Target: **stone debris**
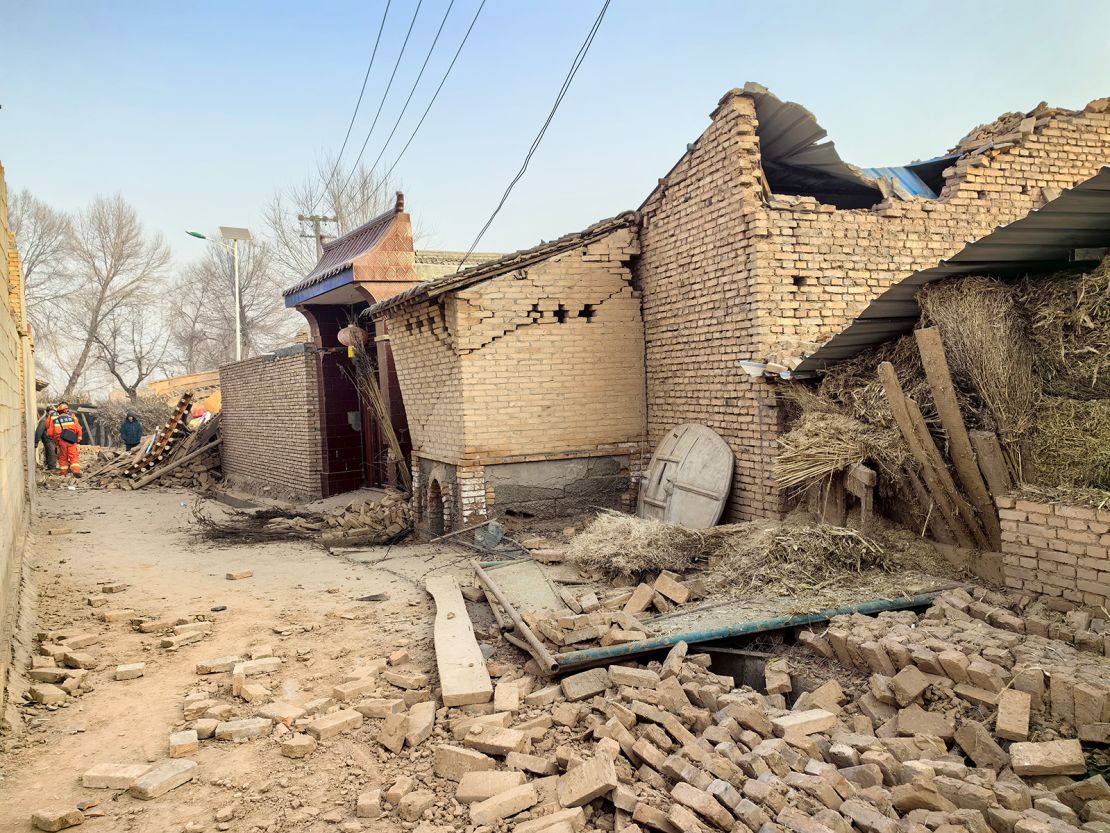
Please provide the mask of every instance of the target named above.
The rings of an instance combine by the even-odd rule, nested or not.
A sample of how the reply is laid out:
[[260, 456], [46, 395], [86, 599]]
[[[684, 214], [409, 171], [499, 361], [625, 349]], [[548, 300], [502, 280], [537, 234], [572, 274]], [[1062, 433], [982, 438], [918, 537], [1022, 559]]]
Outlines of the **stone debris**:
[[[200, 678], [181, 706], [184, 725], [171, 727], [169, 759], [157, 764], [99, 763], [80, 777], [85, 788], [128, 790], [136, 798], [153, 799], [193, 779], [201, 745], [250, 740], [287, 758], [304, 759], [321, 747], [369, 749], [383, 764], [381, 787], [350, 792], [347, 807], [327, 808], [315, 818], [353, 832], [368, 823], [528, 833], [735, 831], [742, 833], [1110, 833], [1110, 788], [1101, 776], [1086, 777], [1090, 765], [1084, 743], [1110, 741], [1110, 662], [1074, 645], [1020, 630], [1013, 609], [982, 592], [944, 592], [927, 612], [844, 617], [800, 636], [797, 647], [767, 666], [759, 692], [711, 671], [709, 657], [679, 642], [661, 662], [624, 662], [546, 681], [510, 665], [490, 670], [498, 680], [492, 703], [443, 707], [433, 678], [406, 649], [313, 684], [315, 692], [246, 681], [283, 668], [276, 656], [222, 657], [195, 663]], [[84, 669], [62, 668], [43, 653], [31, 696], [69, 698], [62, 685]], [[795, 676], [791, 667], [811, 654], [821, 661]], [[46, 644], [66, 646], [67, 635], [54, 633]]]
[[133, 782], [128, 791], [131, 796], [144, 800], [154, 799], [192, 780], [196, 775], [197, 763], [189, 759], [180, 758], [166, 761], [153, 767]]
[[121, 681], [139, 678], [144, 675], [145, 663], [134, 663], [118, 665], [114, 672], [114, 680]]
[[75, 807], [58, 806], [35, 811], [32, 815], [31, 820], [32, 824], [36, 829], [46, 831], [59, 831], [74, 826], [81, 825], [84, 821], [84, 814]]
[[227, 572], [224, 579], [233, 581], [245, 579], [253, 576], [253, 570], [238, 570], [240, 571]]

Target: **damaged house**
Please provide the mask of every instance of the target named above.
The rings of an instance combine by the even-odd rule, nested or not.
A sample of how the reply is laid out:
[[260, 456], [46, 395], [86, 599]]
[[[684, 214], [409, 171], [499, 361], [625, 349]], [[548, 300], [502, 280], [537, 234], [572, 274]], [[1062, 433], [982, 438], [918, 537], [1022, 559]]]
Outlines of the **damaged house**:
[[[1110, 163], [1110, 116], [1104, 99], [1075, 112], [1041, 105], [1029, 113], [1011, 113], [973, 131], [943, 156], [901, 167], [861, 169], [845, 163], [811, 113], [751, 83], [726, 94], [711, 115], [710, 125], [662, 179], [621, 234], [639, 242], [620, 247], [627, 289], [605, 302], [620, 301], [627, 327], [604, 348], [555, 333], [594, 333], [607, 321], [602, 288], [568, 275], [561, 290], [537, 286], [517, 297], [507, 289], [535, 279], [539, 261], [594, 263], [590, 231], [426, 284], [371, 308], [371, 320], [386, 323], [412, 431], [420, 517], [438, 527], [441, 508], [446, 528], [509, 507], [504, 498], [568, 500], [567, 475], [534, 480], [526, 466], [557, 459], [613, 458], [630, 484], [619, 503], [632, 505], [638, 475], [665, 434], [685, 422], [707, 425], [727, 441], [736, 460], [725, 520], [779, 517], [789, 504], [772, 475], [786, 414], [777, 388], [763, 376], [764, 370], [786, 373], [853, 322], [877, 296], [916, 271], [934, 266], [993, 229], [1033, 212]], [[643, 403], [633, 391], [643, 384]]]
[[638, 253], [637, 214], [627, 212], [580, 232], [417, 286], [373, 306], [369, 313], [384, 330], [395, 359], [412, 440], [413, 488], [417, 514], [433, 535], [471, 518], [506, 512], [549, 517], [601, 506], [631, 507], [632, 486], [638, 473], [644, 439], [643, 336], [639, 294], [634, 285], [631, 262]]

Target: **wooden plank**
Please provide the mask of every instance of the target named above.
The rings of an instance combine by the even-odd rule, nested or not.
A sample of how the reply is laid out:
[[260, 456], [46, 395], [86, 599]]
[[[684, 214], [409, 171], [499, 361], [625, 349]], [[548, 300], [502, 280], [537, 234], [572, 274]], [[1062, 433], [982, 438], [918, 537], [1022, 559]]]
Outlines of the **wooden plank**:
[[1001, 531], [996, 509], [983, 478], [958, 403], [939, 329], [935, 326], [914, 331], [917, 346], [940, 419], [949, 441], [949, 455], [961, 483], [975, 508], [992, 550], [1001, 551]]
[[[919, 437], [909, 409], [910, 400], [905, 396], [892, 365], [887, 361], [879, 365], [878, 374], [896, 422], [912, 455], [919, 465], [927, 489], [937, 509], [960, 545], [969, 548], [975, 547], [973, 538], [961, 520], [953, 502], [953, 498], [943, 486], [933, 461]], [[936, 454], [935, 446], [930, 439], [928, 444]]]
[[[954, 545], [955, 539], [952, 532], [945, 522], [940, 512], [935, 510], [934, 502], [917, 474], [910, 465], [906, 464], [903, 469], [906, 479], [909, 483], [917, 501], [926, 514], [926, 525], [931, 531], [935, 541], [945, 544]], [[919, 534], [923, 535], [925, 530], [921, 530]]]
[[451, 576], [429, 577], [424, 587], [433, 597], [436, 607], [436, 616], [434, 628], [434, 640], [443, 704], [448, 707], [490, 702], [493, 695], [493, 687], [457, 581]]
[[955, 507], [960, 518], [975, 540], [974, 546], [983, 549], [990, 549], [989, 542], [977, 520], [974, 510], [958, 489], [944, 459], [934, 441], [918, 405], [915, 401], [906, 397], [906, 408], [909, 413], [919, 440], [930, 460], [938, 480]]
[[999, 498], [1009, 493], [1012, 488], [1012, 480], [997, 435], [992, 432], [983, 430], [974, 430], [969, 433], [970, 440], [975, 450], [978, 464], [992, 495]]

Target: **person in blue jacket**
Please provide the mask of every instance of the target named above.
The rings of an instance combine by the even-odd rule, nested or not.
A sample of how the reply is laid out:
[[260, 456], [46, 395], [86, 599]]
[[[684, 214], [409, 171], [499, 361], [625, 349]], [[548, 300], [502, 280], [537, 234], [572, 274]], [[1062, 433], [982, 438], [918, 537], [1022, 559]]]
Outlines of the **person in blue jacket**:
[[128, 453], [138, 446], [142, 439], [143, 432], [141, 424], [133, 412], [128, 412], [125, 419], [121, 425], [121, 439]]

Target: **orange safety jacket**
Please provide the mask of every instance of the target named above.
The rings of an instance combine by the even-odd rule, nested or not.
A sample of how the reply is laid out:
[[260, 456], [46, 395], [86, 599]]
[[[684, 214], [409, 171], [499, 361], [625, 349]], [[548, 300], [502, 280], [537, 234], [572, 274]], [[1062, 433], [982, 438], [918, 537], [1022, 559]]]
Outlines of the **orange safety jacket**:
[[81, 442], [83, 432], [79, 421], [70, 413], [59, 413], [48, 417], [46, 425], [46, 431], [47, 435], [56, 440], [60, 439], [62, 432], [66, 430], [73, 431], [77, 437], [77, 443]]

